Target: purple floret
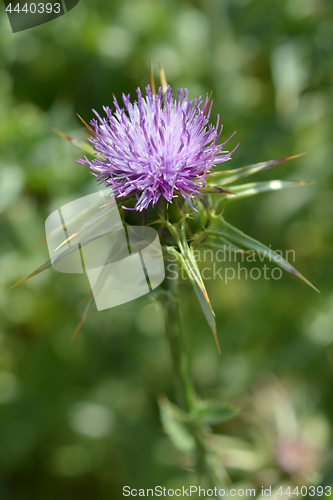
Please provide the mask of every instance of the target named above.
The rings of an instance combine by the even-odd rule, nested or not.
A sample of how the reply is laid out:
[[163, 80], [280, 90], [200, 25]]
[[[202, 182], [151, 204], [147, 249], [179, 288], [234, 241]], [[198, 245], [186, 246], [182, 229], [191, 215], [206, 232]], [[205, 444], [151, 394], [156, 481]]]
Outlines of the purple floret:
[[127, 196], [134, 193], [138, 199], [134, 209], [141, 211], [147, 208], [151, 202], [153, 207], [162, 196], [169, 202], [179, 194], [191, 205], [190, 200], [196, 195], [202, 195], [201, 191], [205, 186], [205, 178], [212, 167], [229, 159], [233, 151], [223, 151], [224, 144], [217, 145], [223, 126], [218, 133], [219, 121], [218, 115], [216, 126], [208, 123], [212, 105], [207, 97], [203, 107], [201, 99], [193, 101], [188, 99], [187, 90], [179, 89], [175, 100], [169, 86], [164, 98], [160, 87], [157, 94], [152, 94], [150, 86], [146, 86], [146, 98], [141, 95], [141, 89], [137, 89], [138, 100], [132, 104], [129, 95], [122, 94], [125, 109], [120, 108], [114, 97], [114, 112], [108, 107], [103, 107], [107, 118], [101, 118], [97, 112], [93, 110], [98, 119], [91, 122], [95, 129], [95, 135], [90, 139], [98, 156], [92, 162], [86, 158], [77, 160], [89, 166], [93, 174], [104, 182], [108, 186], [112, 185], [118, 198]]

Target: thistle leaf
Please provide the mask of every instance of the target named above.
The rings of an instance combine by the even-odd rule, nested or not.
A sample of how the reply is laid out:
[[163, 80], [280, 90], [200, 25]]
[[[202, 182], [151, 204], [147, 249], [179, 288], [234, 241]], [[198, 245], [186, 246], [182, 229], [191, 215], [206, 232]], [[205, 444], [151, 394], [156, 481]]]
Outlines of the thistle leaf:
[[[280, 190], [293, 187], [304, 185], [313, 184], [313, 181], [291, 181], [271, 180], [273, 181], [261, 182], [257, 182], [249, 183], [241, 185], [233, 186], [233, 190], [232, 194], [226, 193], [221, 195], [218, 199], [219, 203], [218, 207], [222, 206], [220, 205], [232, 201], [237, 201], [242, 198], [256, 195], [264, 192]], [[217, 208], [217, 212], [220, 210]]]
[[280, 159], [272, 160], [246, 166], [236, 169], [230, 170], [226, 170], [221, 172], [217, 172], [214, 176], [211, 177], [210, 185], [215, 186], [219, 186], [228, 184], [233, 182], [237, 180], [267, 169], [271, 168], [280, 163], [299, 157], [307, 153], [302, 153], [300, 154]]
[[197, 247], [202, 245], [206, 248], [214, 248], [221, 249], [225, 251], [229, 250], [230, 251], [237, 251], [237, 253], [242, 253], [247, 254], [245, 253], [249, 253], [243, 249], [239, 246], [229, 241], [221, 236], [215, 238], [211, 235], [207, 235], [205, 231], [203, 233], [193, 240], [193, 246]]
[[[38, 268], [33, 272], [28, 275], [10, 287], [11, 288], [13, 288], [24, 282], [32, 277], [37, 275], [47, 269], [51, 267], [52, 267], [52, 263], [51, 259], [49, 259], [45, 262]], [[73, 246], [68, 248], [62, 252], [62, 254], [57, 257], [57, 261], [64, 258], [71, 254], [72, 252], [77, 251], [77, 247]]]
[[94, 298], [92, 294], [92, 290], [82, 299], [81, 304], [87, 297], [88, 295], [88, 298], [84, 311], [78, 324], [75, 330], [71, 339], [71, 342], [75, 342], [74, 341], [76, 337], [87, 317], [94, 303]]
[[286, 260], [276, 252], [253, 238], [247, 235], [230, 224], [226, 222], [224, 218], [220, 215], [219, 221], [224, 231], [207, 230], [206, 233], [217, 238], [222, 238], [237, 244], [247, 249], [254, 251], [264, 258], [267, 258], [275, 263], [285, 270], [293, 274], [301, 279], [319, 293], [319, 290], [313, 285], [301, 274]]
[[209, 194], [224, 193], [228, 193], [229, 195], [233, 195], [234, 193], [230, 191], [224, 189], [218, 186], [213, 186], [209, 185], [204, 188], [198, 190], [203, 194]]
[[186, 216], [181, 219], [181, 230], [179, 234], [175, 227], [167, 221], [164, 222], [176, 241], [179, 249], [179, 253], [174, 247], [168, 247], [167, 249], [169, 253], [175, 256], [179, 263], [185, 270], [191, 282], [207, 321], [213, 333], [214, 337], [219, 352], [221, 355], [221, 352], [218, 340], [216, 328], [215, 315], [207, 292], [196, 261], [193, 250], [188, 244], [186, 236]]
[[214, 337], [219, 352], [221, 355], [221, 352], [218, 340], [216, 328], [215, 315], [209, 298], [193, 255], [193, 250], [189, 248], [187, 255], [182, 254], [172, 247], [167, 247], [167, 252], [177, 258], [179, 263], [184, 269], [191, 283], [207, 321], [213, 333]]
[[10, 289], [11, 289], [21, 284], [32, 277], [37, 275], [47, 269], [53, 266], [52, 265], [51, 259], [48, 259], [48, 260], [33, 272], [28, 275], [10, 287]]

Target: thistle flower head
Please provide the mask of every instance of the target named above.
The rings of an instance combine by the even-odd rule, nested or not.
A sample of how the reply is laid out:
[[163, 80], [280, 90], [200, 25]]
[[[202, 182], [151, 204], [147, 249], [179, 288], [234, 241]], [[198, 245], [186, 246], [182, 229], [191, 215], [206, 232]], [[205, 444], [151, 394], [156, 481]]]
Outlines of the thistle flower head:
[[118, 198], [135, 194], [137, 201], [134, 209], [141, 211], [147, 208], [152, 202], [153, 207], [162, 196], [169, 202], [180, 194], [192, 206], [190, 200], [200, 194], [206, 183], [206, 177], [212, 167], [229, 159], [233, 151], [229, 152], [223, 150], [224, 143], [217, 145], [223, 127], [219, 127], [219, 115], [216, 125], [208, 124], [212, 104], [207, 97], [204, 103], [200, 99], [193, 101], [188, 99], [187, 90], [178, 89], [175, 99], [169, 86], [164, 97], [160, 87], [157, 94], [151, 92], [150, 86], [147, 86], [145, 99], [138, 87], [137, 92], [137, 102], [131, 103], [129, 95], [122, 95], [125, 108], [121, 108], [114, 97], [114, 112], [108, 107], [103, 107], [107, 117], [103, 118], [95, 111], [97, 118], [91, 121], [96, 133], [90, 138], [97, 156], [91, 161], [86, 158], [77, 161], [89, 165], [93, 174], [107, 185], [112, 185]]

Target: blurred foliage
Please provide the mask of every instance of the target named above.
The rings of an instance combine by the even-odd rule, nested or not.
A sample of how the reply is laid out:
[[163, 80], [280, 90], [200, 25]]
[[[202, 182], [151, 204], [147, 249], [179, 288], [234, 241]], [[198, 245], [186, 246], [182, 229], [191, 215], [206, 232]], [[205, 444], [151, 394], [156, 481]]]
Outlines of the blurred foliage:
[[[235, 484], [277, 484], [294, 480], [299, 472], [303, 480], [333, 484], [329, 424], [333, 416], [333, 277], [332, 232], [333, 208], [332, 149], [333, 3], [329, 0], [164, 0], [82, 1], [68, 14], [42, 26], [12, 35], [2, 3], [0, 13], [0, 376], [0, 500], [122, 498], [122, 485], [141, 488], [191, 483], [187, 456], [176, 449], [162, 431], [156, 397], [164, 393], [173, 402], [171, 363], [160, 309], [145, 297], [110, 310], [92, 312], [74, 344], [69, 341], [85, 305], [77, 305], [89, 289], [86, 277], [56, 273], [51, 269], [11, 291], [9, 287], [49, 258], [43, 240], [45, 218], [63, 203], [92, 191], [96, 184], [83, 166], [75, 162], [80, 153], [51, 131], [52, 126], [80, 139], [87, 138], [76, 112], [89, 122], [94, 110], [111, 104], [113, 92], [117, 98], [149, 83], [149, 60], [162, 63], [172, 87], [187, 87], [192, 98], [214, 91], [213, 121], [219, 112], [226, 138], [237, 130], [230, 147], [243, 140], [228, 166], [233, 167], [310, 151], [306, 155], [280, 166], [277, 176], [287, 180], [314, 180], [317, 184], [242, 200], [227, 206], [224, 215], [228, 221], [274, 249], [295, 250], [295, 267], [322, 291], [320, 295], [287, 273], [280, 280], [207, 280], [206, 285], [215, 311], [222, 356], [218, 352], [188, 282], [182, 283], [182, 318], [185, 340], [192, 359], [192, 371], [199, 394], [210, 399], [225, 398], [242, 409], [239, 418], [216, 425], [221, 441], [216, 438], [211, 447], [226, 449], [224, 465]], [[277, 429], [271, 413], [288, 406], [289, 415]], [[292, 418], [298, 438], [283, 435], [284, 426], [289, 426]], [[295, 469], [299, 453], [309, 458]], [[273, 178], [264, 172], [258, 179], [264, 181]], [[270, 383], [273, 372], [280, 390]]]

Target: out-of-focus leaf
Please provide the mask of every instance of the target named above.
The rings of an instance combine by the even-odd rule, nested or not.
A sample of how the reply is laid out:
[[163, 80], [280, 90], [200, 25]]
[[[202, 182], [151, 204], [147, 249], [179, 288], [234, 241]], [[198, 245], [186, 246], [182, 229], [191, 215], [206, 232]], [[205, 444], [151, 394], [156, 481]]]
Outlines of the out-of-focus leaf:
[[237, 169], [231, 170], [226, 170], [221, 172], [217, 172], [214, 176], [211, 177], [210, 184], [213, 186], [225, 185], [233, 182], [237, 180], [242, 178], [273, 167], [278, 164], [301, 156], [306, 153], [301, 153], [301, 154], [274, 160], [263, 162], [242, 167]]
[[171, 440], [176, 448], [184, 452], [188, 453], [194, 452], [195, 446], [195, 441], [188, 428], [186, 421], [186, 414], [181, 409], [174, 405], [164, 396], [159, 398], [158, 397], [158, 402], [160, 410], [161, 419], [164, 430]]
[[267, 455], [259, 448], [254, 448], [254, 446], [244, 439], [237, 437], [226, 436], [217, 434], [211, 435], [210, 444], [211, 450], [219, 456], [224, 466], [233, 469], [249, 472], [258, 472], [263, 470], [267, 463]]
[[249, 183], [241, 185], [233, 186], [233, 193], [231, 194], [226, 193], [221, 195], [218, 199], [219, 203], [218, 206], [217, 211], [219, 211], [219, 207], [224, 204], [231, 201], [238, 201], [239, 199], [251, 196], [264, 192], [280, 190], [293, 187], [304, 185], [313, 184], [313, 181], [291, 181], [274, 180], [270, 181], [264, 182], [259, 182]]
[[280, 255], [270, 248], [244, 233], [230, 224], [226, 222], [223, 216], [215, 216], [219, 220], [220, 226], [223, 231], [207, 230], [206, 233], [217, 238], [221, 237], [245, 248], [256, 252], [260, 255], [274, 262], [282, 268], [298, 277], [318, 292], [320, 291], [313, 285], [301, 274], [286, 260]]
[[238, 409], [231, 405], [223, 402], [210, 400], [200, 400], [195, 402], [195, 414], [197, 418], [201, 420], [205, 423], [211, 425], [222, 423], [238, 415], [239, 411]]

